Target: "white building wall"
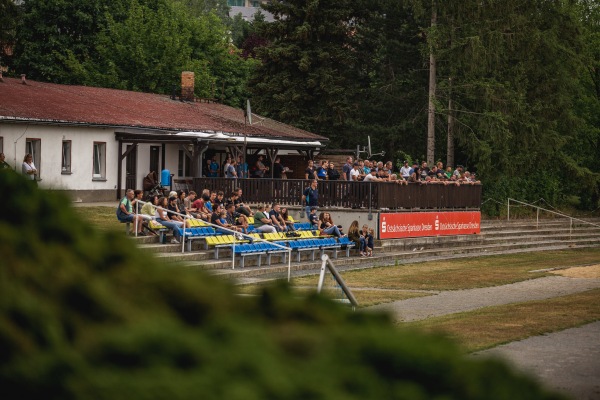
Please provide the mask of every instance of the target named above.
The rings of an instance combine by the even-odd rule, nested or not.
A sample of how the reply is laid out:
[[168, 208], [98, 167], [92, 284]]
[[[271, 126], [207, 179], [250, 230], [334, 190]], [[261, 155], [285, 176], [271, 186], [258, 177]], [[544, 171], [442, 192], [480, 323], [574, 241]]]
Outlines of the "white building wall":
[[[118, 143], [115, 139], [114, 129], [106, 128], [55, 126], [36, 124], [13, 124], [4, 122], [0, 124], [0, 137], [3, 137], [5, 157], [8, 163], [19, 172], [26, 152], [26, 140], [31, 139], [41, 139], [40, 158], [41, 162], [37, 166], [40, 173], [40, 187], [47, 189], [60, 190], [116, 190], [117, 179]], [[105, 172], [106, 180], [93, 180], [93, 148], [94, 142], [106, 142]], [[71, 174], [62, 174], [62, 140], [71, 140]]]

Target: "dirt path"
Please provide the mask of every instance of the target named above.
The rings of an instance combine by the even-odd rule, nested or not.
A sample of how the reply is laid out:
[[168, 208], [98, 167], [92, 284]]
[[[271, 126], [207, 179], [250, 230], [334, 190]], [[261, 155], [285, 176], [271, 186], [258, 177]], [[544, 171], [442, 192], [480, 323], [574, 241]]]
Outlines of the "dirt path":
[[431, 296], [413, 298], [370, 307], [371, 310], [384, 310], [393, 314], [398, 321], [415, 321], [450, 314], [478, 309], [483, 307], [538, 300], [568, 295], [600, 287], [600, 278], [574, 278], [562, 276], [551, 276], [505, 285], [492, 287], [440, 292]]

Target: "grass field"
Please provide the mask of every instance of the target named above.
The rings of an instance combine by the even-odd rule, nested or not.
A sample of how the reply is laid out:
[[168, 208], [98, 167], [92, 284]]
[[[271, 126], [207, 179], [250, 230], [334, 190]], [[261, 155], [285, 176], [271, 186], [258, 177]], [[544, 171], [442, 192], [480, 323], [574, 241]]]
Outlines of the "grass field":
[[600, 288], [576, 294], [539, 301], [535, 301], [483, 308], [475, 311], [454, 314], [408, 323], [402, 323], [402, 327], [415, 328], [431, 332], [438, 332], [453, 338], [463, 345], [467, 351], [477, 351], [513, 341], [524, 339], [528, 337], [557, 331], [586, 324], [600, 319]]
[[76, 214], [96, 228], [103, 230], [114, 230], [125, 229], [121, 223], [119, 223], [116, 217], [116, 210], [117, 202], [115, 202], [115, 207], [96, 206], [86, 207], [74, 207], [73, 209]]
[[[579, 278], [592, 271], [592, 278], [599, 278], [600, 248], [514, 254], [410, 264], [343, 272], [341, 274], [362, 307], [420, 296], [432, 295], [441, 290], [458, 290], [502, 285], [551, 275], [557, 267], [562, 275], [572, 276], [572, 270]], [[466, 351], [476, 351], [516, 340], [577, 326], [600, 319], [600, 289], [577, 294], [544, 300], [490, 307], [407, 323], [398, 323], [401, 327], [418, 329], [448, 335], [464, 345]], [[292, 283], [300, 294], [316, 290], [318, 276], [308, 276], [294, 279]], [[256, 293], [261, 285], [249, 285], [239, 288], [246, 293]], [[591, 265], [596, 267], [578, 268]]]
[[[405, 290], [455, 290], [502, 285], [539, 277], [547, 276], [550, 272], [530, 272], [550, 268], [563, 268], [598, 263], [600, 259], [600, 248], [589, 249], [525, 253], [462, 259], [447, 260], [383, 267], [347, 272], [343, 272], [343, 277], [350, 288], [371, 288]], [[293, 278], [293, 284], [299, 286], [312, 285], [315, 281], [314, 277]]]
[[[527, 253], [419, 263], [343, 272], [343, 277], [362, 307], [433, 294], [437, 291], [467, 289], [502, 285], [550, 275], [550, 268], [571, 268], [565, 271], [577, 271], [575, 267], [600, 263], [600, 248], [585, 249]], [[440, 332], [453, 338], [464, 345], [467, 351], [476, 351], [512, 341], [577, 326], [600, 319], [600, 289], [552, 299], [484, 308], [475, 311], [453, 314], [410, 323], [402, 323], [400, 326], [434, 332]], [[75, 212], [92, 225], [102, 230], [118, 230], [125, 229], [116, 220], [114, 207], [75, 207]], [[308, 276], [294, 279], [292, 283], [300, 295], [316, 291], [318, 276]], [[248, 294], [259, 293], [261, 284], [239, 286], [239, 292]], [[339, 297], [339, 293], [330, 290], [325, 294], [334, 298]]]

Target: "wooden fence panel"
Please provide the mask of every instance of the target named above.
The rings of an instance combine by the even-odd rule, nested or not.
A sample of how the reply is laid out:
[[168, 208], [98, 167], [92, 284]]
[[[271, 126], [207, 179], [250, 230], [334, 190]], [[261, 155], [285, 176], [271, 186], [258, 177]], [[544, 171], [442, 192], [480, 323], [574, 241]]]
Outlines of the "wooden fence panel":
[[[438, 184], [416, 184], [400, 185], [390, 182], [372, 183], [368, 182], [332, 181], [318, 181], [319, 207], [370, 208], [377, 209], [381, 208], [392, 209], [441, 209], [480, 208], [482, 195], [482, 185], [463, 185], [459, 186]], [[195, 178], [193, 186], [195, 191], [200, 194], [204, 188], [212, 190], [223, 191], [227, 197], [236, 188], [242, 188], [244, 201], [254, 203], [277, 203], [296, 206], [300, 205], [302, 194], [311, 181], [304, 180], [284, 179], [238, 179], [216, 178]]]

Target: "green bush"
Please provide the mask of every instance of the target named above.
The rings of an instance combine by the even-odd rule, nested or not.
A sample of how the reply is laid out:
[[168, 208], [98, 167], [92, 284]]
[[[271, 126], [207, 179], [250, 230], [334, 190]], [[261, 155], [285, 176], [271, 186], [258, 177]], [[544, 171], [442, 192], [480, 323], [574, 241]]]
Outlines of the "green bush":
[[39, 190], [13, 172], [1, 172], [0, 177], [0, 247], [3, 253], [0, 271], [0, 383], [3, 398], [70, 399], [358, 399], [556, 399], [530, 380], [518, 375], [499, 362], [466, 359], [455, 345], [442, 338], [398, 330], [386, 315], [355, 313], [316, 295], [298, 299], [285, 284], [268, 287], [259, 297], [237, 297], [231, 284], [199, 272], [162, 265], [136, 248], [131, 241], [120, 233], [96, 231], [73, 215], [67, 198]]

